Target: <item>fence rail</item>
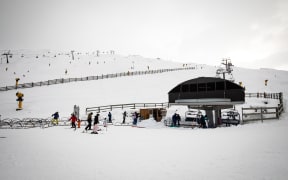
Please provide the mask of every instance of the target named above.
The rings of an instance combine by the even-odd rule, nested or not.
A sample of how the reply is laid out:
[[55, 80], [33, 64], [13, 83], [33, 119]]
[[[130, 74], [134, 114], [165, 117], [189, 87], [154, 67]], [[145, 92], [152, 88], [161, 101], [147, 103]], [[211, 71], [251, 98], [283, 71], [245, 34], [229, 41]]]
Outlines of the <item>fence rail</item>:
[[262, 123], [264, 120], [279, 119], [280, 116], [283, 111], [283, 105], [279, 105], [278, 107], [258, 107], [246, 108], [242, 108], [242, 123], [244, 123], [252, 121], [260, 121], [261, 119]]
[[[24, 119], [16, 118], [6, 118], [2, 120], [0, 118], [0, 128], [3, 129], [11, 129], [36, 128], [34, 127], [46, 128], [51, 127], [56, 125], [52, 118], [50, 117], [48, 118], [22, 118]], [[63, 118], [59, 119], [57, 126], [70, 126], [71, 124], [68, 117], [61, 117]], [[85, 120], [81, 120], [81, 125], [87, 125], [87, 121]]]
[[242, 108], [242, 123], [253, 121], [257, 121], [261, 120], [263, 122], [264, 120], [279, 119], [280, 116], [284, 110], [283, 101], [283, 93], [246, 93], [246, 97], [273, 99], [278, 99], [279, 101], [279, 103], [277, 107], [258, 107]]
[[[245, 97], [250, 98], [257, 98], [274, 99], [278, 99], [280, 104], [276, 107], [258, 107], [246, 108], [242, 108], [242, 123], [253, 121], [262, 120], [260, 121], [271, 119], [279, 119], [279, 118], [281, 114], [284, 110], [283, 105], [283, 94], [281, 93], [245, 93]], [[111, 111], [115, 109], [132, 109], [152, 107], [159, 108], [166, 108], [170, 106], [171, 105], [167, 102], [163, 103], [138, 103], [124, 104], [110, 105], [94, 107], [90, 107], [86, 108], [86, 113], [91, 112], [100, 112]]]
[[169, 107], [169, 103], [165, 102], [166, 103], [138, 103], [122, 104], [110, 105], [94, 107], [90, 107], [86, 108], [86, 113], [91, 112], [98, 112], [112, 111], [114, 109], [129, 109], [146, 108], [165, 108]]
[[143, 75], [160, 73], [176, 71], [187, 70], [196, 69], [193, 67], [182, 67], [184, 68], [180, 68], [160, 69], [155, 70], [139, 71], [132, 71], [109, 74], [105, 74], [95, 76], [91, 76], [75, 78], [63, 78], [50, 80], [37, 82], [25, 83], [12, 86], [10, 86], [0, 87], [0, 91], [5, 91], [17, 89], [21, 89], [28, 88], [45, 86], [57, 84], [69, 83], [72, 82], [83, 81], [98, 80], [111, 78], [115, 78], [127, 76]]
[[281, 99], [282, 97], [282, 93], [267, 93], [263, 92], [265, 93], [245, 93], [245, 97], [252, 98], [260, 98], [275, 99]]

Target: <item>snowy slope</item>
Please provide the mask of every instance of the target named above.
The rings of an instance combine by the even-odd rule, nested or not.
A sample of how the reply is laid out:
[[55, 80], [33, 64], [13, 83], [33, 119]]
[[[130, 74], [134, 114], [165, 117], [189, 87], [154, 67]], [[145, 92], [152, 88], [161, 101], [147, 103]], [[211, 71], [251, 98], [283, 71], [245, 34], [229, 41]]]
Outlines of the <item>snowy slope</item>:
[[[1, 103], [1, 113], [2, 117], [46, 117], [55, 111], [61, 112], [62, 116], [69, 116], [74, 105], [80, 105], [82, 115], [86, 107], [115, 104], [133, 103], [168, 102], [168, 92], [176, 85], [184, 81], [201, 76], [210, 76], [214, 77], [217, 67], [195, 64], [192, 63], [187, 65], [196, 68], [192, 70], [180, 71], [166, 73], [137, 76], [125, 77], [93, 81], [79, 82], [60, 85], [55, 85], [21, 90], [24, 94], [24, 110], [15, 114], [14, 110], [17, 106], [16, 98], [15, 94], [18, 90], [14, 90], [0, 93]], [[112, 73], [142, 70], [154, 69], [183, 67], [183, 64], [156, 59], [143, 58], [140, 56], [134, 56], [124, 57], [119, 55], [101, 54], [97, 57], [95, 52], [89, 53], [75, 53], [73, 62], [70, 52], [62, 53], [54, 53], [50, 51], [38, 52], [21, 51], [16, 53], [7, 65], [4, 60], [1, 65], [1, 86], [15, 85], [15, 78], [20, 77], [19, 83], [26, 83], [50, 80], [58, 78], [82, 77]], [[287, 71], [265, 70], [256, 70], [237, 68], [234, 68], [234, 75], [236, 83], [241, 81], [246, 88], [246, 92], [284, 92], [284, 98], [287, 87]], [[264, 86], [264, 79], [268, 79], [268, 86]], [[64, 74], [67, 68], [68, 73]]]
[[[118, 179], [132, 180], [139, 179], [166, 179], [220, 179], [227, 180], [236, 179], [240, 180], [245, 179], [258, 180], [269, 179], [285, 180], [288, 176], [288, 145], [285, 141], [288, 136], [288, 127], [287, 114], [283, 113], [281, 119], [227, 128], [203, 129], [169, 128], [156, 124], [149, 128], [140, 128], [109, 126], [108, 131], [104, 130], [98, 135], [82, 133], [83, 127], [79, 130], [75, 131], [67, 127], [56, 127], [44, 129], [37, 128], [29, 129], [0, 129], [0, 179], [10, 180], [37, 179]], [[137, 76], [133, 76], [101, 80], [71, 83], [26, 89], [20, 89], [25, 94], [22, 111], [16, 112], [17, 103], [15, 94], [16, 90], [0, 92], [0, 110], [1, 118], [12, 117], [47, 117], [56, 111], [60, 112], [61, 117], [68, 117], [73, 109], [74, 104], [79, 104], [82, 116], [86, 117], [85, 108], [92, 106], [139, 102], [168, 102], [168, 91], [183, 81], [201, 76], [215, 76], [216, 67], [205, 65], [190, 64], [198, 68], [192, 70]], [[50, 52], [49, 58], [43, 56], [43, 52], [31, 52], [30, 56], [40, 55], [37, 59], [21, 58], [22, 52], [18, 52], [19, 56], [14, 55], [8, 66], [3, 59], [0, 69], [1, 86], [13, 85], [16, 77], [20, 74], [21, 83], [59, 78], [76, 77], [114, 72], [126, 72], [133, 68], [139, 70], [153, 69], [182, 67], [182, 64], [155, 59], [149, 59], [138, 56], [123, 57], [119, 55], [104, 55], [97, 57], [91, 53], [77, 56], [73, 63], [70, 56]], [[235, 82], [243, 82], [247, 92], [284, 92], [284, 99], [285, 111], [287, 112], [288, 82], [288, 72], [269, 69], [254, 70], [234, 67]], [[249, 99], [243, 106], [260, 103], [258, 99]], [[268, 78], [268, 86], [263, 85]], [[68, 74], [64, 73], [67, 68]]]
[[[69, 116], [74, 105], [80, 105], [83, 114], [86, 107], [114, 104], [145, 102], [167, 102], [167, 95], [168, 91], [180, 82], [202, 74], [203, 73], [207, 75], [214, 76], [214, 70], [210, 71], [211, 67], [203, 68], [204, 66], [200, 65], [188, 64], [196, 68], [196, 70], [165, 73], [154, 75], [148, 75], [125, 77], [110, 79], [72, 83], [27, 89], [20, 90], [24, 93], [24, 110], [19, 113], [10, 110], [15, 109], [15, 97], [16, 90], [1, 93], [2, 99], [3, 106], [1, 111], [2, 117], [17, 117], [21, 116], [28, 117], [47, 117], [54, 111], [58, 111], [65, 116]], [[30, 55], [33, 59], [22, 57], [22, 52], [20, 57], [15, 56], [11, 59], [9, 64], [2, 63], [1, 70], [1, 84], [15, 85], [15, 78], [19, 77], [20, 79], [19, 83], [43, 81], [49, 80], [57, 78], [82, 77], [120, 72], [136, 71], [140, 70], [143, 71], [148, 70], [148, 65], [150, 70], [166, 68], [176, 68], [183, 67], [183, 64], [176, 63], [157, 59], [149, 59], [136, 56], [123, 57], [118, 55], [109, 55], [105, 54], [98, 57], [92, 54], [76, 55], [74, 61], [65, 53], [51, 57], [38, 55], [39, 59]], [[65, 72], [66, 68], [68, 72], [66, 76]], [[46, 102], [54, 102], [52, 103], [44, 103]], [[21, 74], [26, 74], [20, 77]], [[8, 67], [7, 71], [4, 70]]]

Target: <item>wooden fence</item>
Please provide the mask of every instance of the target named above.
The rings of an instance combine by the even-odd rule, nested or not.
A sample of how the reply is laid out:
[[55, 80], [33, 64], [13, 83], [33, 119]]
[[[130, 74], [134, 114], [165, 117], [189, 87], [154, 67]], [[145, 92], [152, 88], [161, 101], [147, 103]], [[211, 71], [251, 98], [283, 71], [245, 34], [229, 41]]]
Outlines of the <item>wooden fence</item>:
[[[280, 104], [276, 107], [258, 107], [242, 108], [242, 117], [241, 124], [246, 123], [252, 121], [257, 121], [261, 120], [263, 122], [264, 120], [275, 119], [279, 119], [279, 118], [281, 114], [284, 110], [283, 103], [283, 94], [281, 93], [246, 93], [245, 96], [247, 98], [257, 98], [274, 99], [278, 99]], [[148, 108], [167, 108], [171, 105], [167, 102], [163, 103], [136, 103], [124, 104], [110, 105], [94, 107], [90, 107], [86, 108], [86, 113], [91, 112], [102, 112], [111, 111], [115, 109], [127, 109]]]
[[86, 108], [86, 113], [91, 112], [102, 112], [111, 111], [115, 109], [129, 109], [146, 108], [167, 108], [169, 105], [169, 103], [165, 102], [167, 103], [135, 103], [125, 104], [109, 105], [105, 106], [91, 107]]
[[252, 98], [260, 98], [275, 99], [279, 99], [279, 100], [281, 99], [283, 94], [281, 93], [268, 93], [265, 92], [261, 93], [245, 93], [245, 97]]
[[152, 74], [168, 72], [184, 70], [190, 70], [195, 68], [193, 67], [186, 67], [184, 68], [180, 68], [160, 69], [156, 70], [138, 71], [134, 71], [122, 72], [118, 73], [93, 76], [82, 77], [78, 78], [64, 78], [51, 80], [38, 82], [35, 82], [20, 84], [12, 86], [0, 87], [0, 91], [5, 91], [17, 89], [30, 88], [35, 87], [46, 86], [50, 85], [67, 83], [81, 81], [99, 80], [103, 79], [114, 78], [126, 76], [130, 76], [141, 75]]
[[279, 118], [281, 114], [284, 110], [283, 103], [283, 93], [247, 93], [246, 96], [247, 97], [262, 98], [275, 99], [279, 99], [279, 103], [277, 107], [258, 107], [242, 108], [242, 123], [246, 123], [252, 121], [259, 121], [259, 120], [263, 122], [264, 120], [279, 119]]

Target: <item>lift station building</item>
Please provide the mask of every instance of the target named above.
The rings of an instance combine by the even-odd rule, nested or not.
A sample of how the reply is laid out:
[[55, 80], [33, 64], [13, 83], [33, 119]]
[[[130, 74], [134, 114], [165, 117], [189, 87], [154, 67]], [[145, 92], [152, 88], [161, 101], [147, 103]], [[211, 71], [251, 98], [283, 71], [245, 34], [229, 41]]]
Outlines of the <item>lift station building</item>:
[[198, 77], [200, 78], [193, 79], [183, 82], [179, 84], [171, 90], [170, 90], [168, 94], [169, 98], [169, 105], [183, 105], [188, 106], [189, 109], [198, 109], [205, 110], [209, 120], [209, 127], [216, 127], [219, 123], [218, 119], [221, 117], [221, 109], [225, 109], [232, 108], [237, 104], [243, 104], [245, 101], [245, 89], [239, 85], [227, 80], [219, 78], [209, 77]]

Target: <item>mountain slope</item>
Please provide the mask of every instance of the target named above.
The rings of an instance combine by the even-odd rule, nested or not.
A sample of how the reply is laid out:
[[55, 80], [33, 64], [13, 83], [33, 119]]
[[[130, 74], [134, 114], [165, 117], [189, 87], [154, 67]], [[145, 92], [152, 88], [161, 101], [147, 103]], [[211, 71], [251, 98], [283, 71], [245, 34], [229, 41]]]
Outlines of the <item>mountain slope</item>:
[[[194, 67], [194, 69], [156, 74], [152, 74], [137, 76], [127, 76], [118, 78], [61, 84], [27, 89], [20, 89], [24, 94], [23, 111], [15, 112], [17, 105], [15, 94], [18, 90], [13, 90], [5, 92], [0, 92], [0, 114], [4, 117], [47, 117], [55, 111], [59, 111], [62, 116], [69, 116], [73, 109], [73, 105], [79, 105], [81, 114], [85, 116], [85, 108], [90, 107], [103, 105], [133, 103], [143, 103], [168, 102], [168, 92], [178, 84], [184, 81], [201, 76], [214, 77], [217, 67], [210, 66], [191, 63], [184, 66]], [[8, 85], [14, 85], [16, 77], [20, 77], [20, 83], [41, 81], [58, 78], [81, 77], [92, 75], [98, 75], [119, 72], [124, 72], [141, 70], [184, 67], [182, 64], [158, 59], [150, 59], [139, 56], [134, 56], [124, 57], [119, 55], [109, 54], [102, 54], [98, 57], [95, 53], [87, 54], [76, 54], [73, 61], [71, 55], [66, 53], [54, 53], [48, 52], [30, 54], [27, 52], [19, 53], [11, 58], [9, 64], [2, 62], [1, 67], [1, 82], [2, 86]], [[236, 83], [243, 82], [247, 92], [284, 92], [285, 101], [287, 96], [288, 82], [288, 72], [268, 69], [254, 70], [234, 67], [233, 75]], [[266, 78], [268, 81], [268, 86], [263, 85]], [[68, 73], [64, 74], [67, 68]]]

